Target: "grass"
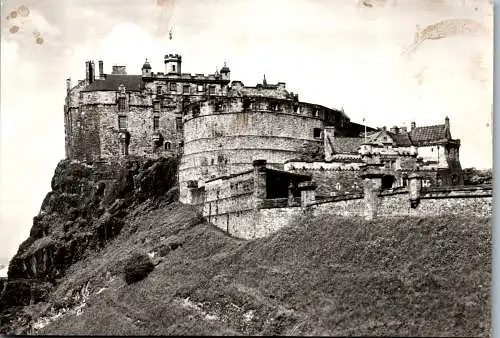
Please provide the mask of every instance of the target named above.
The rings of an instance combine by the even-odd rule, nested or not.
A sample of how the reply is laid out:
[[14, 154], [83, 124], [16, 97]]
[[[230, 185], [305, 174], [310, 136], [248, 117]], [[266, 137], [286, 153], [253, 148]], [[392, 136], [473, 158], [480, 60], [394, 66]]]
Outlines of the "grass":
[[[146, 202], [130, 213], [120, 234], [103, 249], [73, 265], [61, 280], [48, 301], [48, 305], [71, 308], [82, 298], [76, 296], [88, 281], [90, 293], [81, 315], [68, 315], [33, 333], [42, 334], [115, 335], [230, 335], [239, 334], [262, 335], [377, 335], [420, 336], [490, 336], [491, 239], [491, 219], [470, 217], [410, 218], [381, 219], [368, 223], [360, 219], [335, 218], [324, 216], [311, 219], [296, 219], [293, 225], [268, 237], [252, 241], [242, 241], [228, 236], [202, 219], [191, 207], [176, 203], [160, 209], [154, 209]], [[152, 261], [155, 267], [146, 278], [129, 285], [119, 276], [127, 260], [136, 252], [155, 253]]]

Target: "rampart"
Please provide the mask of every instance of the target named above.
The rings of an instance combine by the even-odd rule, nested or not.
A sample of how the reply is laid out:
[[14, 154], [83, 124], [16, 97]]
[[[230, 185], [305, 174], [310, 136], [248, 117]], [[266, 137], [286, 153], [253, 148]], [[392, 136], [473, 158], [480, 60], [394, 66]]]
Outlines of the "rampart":
[[410, 175], [408, 186], [391, 189], [382, 189], [381, 180], [386, 170], [380, 165], [368, 165], [358, 170], [363, 190], [337, 196], [324, 197], [316, 195], [317, 184], [311, 180], [310, 176], [270, 169], [265, 161], [253, 161], [253, 169], [237, 174], [229, 175], [206, 181], [202, 188], [190, 181], [186, 203], [198, 205], [207, 219], [221, 229], [236, 237], [250, 239], [266, 236], [291, 223], [297, 216], [326, 214], [334, 216], [359, 217], [368, 220], [378, 217], [414, 217], [437, 216], [446, 214], [471, 215], [482, 217], [490, 217], [492, 212], [492, 187], [488, 185], [471, 187], [461, 186], [444, 187], [431, 189], [422, 187], [422, 176], [416, 173]]
[[343, 118], [343, 113], [315, 105], [271, 98], [244, 97], [217, 98], [195, 103], [186, 109], [184, 124], [184, 151], [179, 170], [179, 179], [181, 187], [181, 199], [185, 197], [186, 189], [186, 182], [193, 180], [205, 181], [215, 177], [232, 174], [251, 169], [253, 159], [266, 159], [269, 166], [282, 170], [285, 161], [301, 156], [309, 146], [322, 146], [321, 132], [329, 121], [336, 121], [340, 124], [348, 123], [348, 119]]

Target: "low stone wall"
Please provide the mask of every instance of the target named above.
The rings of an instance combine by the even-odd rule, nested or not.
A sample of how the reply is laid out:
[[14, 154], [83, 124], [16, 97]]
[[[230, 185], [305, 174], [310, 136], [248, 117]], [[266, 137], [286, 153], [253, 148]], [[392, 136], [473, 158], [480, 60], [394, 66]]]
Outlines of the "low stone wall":
[[206, 216], [207, 220], [230, 235], [239, 238], [250, 240], [267, 236], [275, 232], [284, 227], [288, 226], [295, 217], [300, 215], [305, 211], [300, 207], [286, 207], [284, 208], [277, 208], [254, 210], [247, 210], [235, 212], [231, 212], [215, 215], [210, 217]]
[[326, 199], [318, 202], [312, 206], [313, 214], [316, 215], [325, 214], [329, 214], [338, 216], [353, 217], [363, 216], [365, 207], [365, 203], [362, 195], [357, 195], [352, 197], [341, 197]]
[[287, 163], [285, 166], [285, 170], [300, 174], [307, 174], [312, 176], [312, 180], [316, 182], [317, 186], [316, 193], [317, 196], [325, 197], [343, 195], [348, 195], [361, 193], [363, 190], [362, 182], [359, 176], [359, 170], [353, 167], [346, 168], [324, 169], [298, 169], [299, 167], [292, 169], [286, 167]]
[[410, 205], [408, 192], [395, 192], [391, 194], [383, 194], [379, 195], [378, 216], [437, 216], [447, 214], [451, 214], [469, 216], [491, 217], [492, 213], [493, 205], [492, 191], [491, 187], [455, 187], [451, 188], [437, 188], [427, 190], [423, 189], [417, 206], [413, 209]]

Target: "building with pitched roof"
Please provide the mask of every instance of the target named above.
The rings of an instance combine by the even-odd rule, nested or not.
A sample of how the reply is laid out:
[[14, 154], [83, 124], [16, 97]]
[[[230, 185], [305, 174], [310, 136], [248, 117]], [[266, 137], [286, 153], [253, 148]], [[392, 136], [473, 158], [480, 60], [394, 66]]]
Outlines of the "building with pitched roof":
[[460, 140], [452, 140], [448, 117], [442, 125], [416, 127], [414, 123], [408, 132], [406, 128], [376, 129], [352, 122], [344, 111], [299, 101], [298, 94], [288, 91], [284, 82], [270, 84], [264, 76], [262, 83], [247, 87], [240, 81], [231, 81], [229, 68], [226, 64], [212, 75], [182, 73], [182, 57], [178, 54], [168, 54], [164, 56], [165, 72], [154, 72], [147, 59], [144, 63], [139, 74], [128, 74], [125, 66], [114, 65], [110, 74], [104, 73], [104, 63], [99, 61], [97, 74], [93, 60], [86, 62], [86, 77], [73, 86], [68, 78], [65, 114], [66, 156], [71, 159], [90, 162], [114, 159], [130, 155], [152, 157], [181, 155], [179, 177], [181, 201], [186, 201], [189, 186], [203, 187], [205, 183], [251, 170], [255, 159], [265, 160], [271, 174], [276, 169], [286, 179], [288, 172], [302, 170], [298, 175], [308, 175], [318, 182], [318, 195], [330, 196], [347, 193], [356, 194], [362, 190], [358, 171], [366, 164], [384, 164], [390, 175], [384, 179], [384, 185], [393, 187], [404, 186], [409, 172], [417, 170], [425, 175], [424, 185], [446, 185], [461, 184], [462, 178], [459, 156]]

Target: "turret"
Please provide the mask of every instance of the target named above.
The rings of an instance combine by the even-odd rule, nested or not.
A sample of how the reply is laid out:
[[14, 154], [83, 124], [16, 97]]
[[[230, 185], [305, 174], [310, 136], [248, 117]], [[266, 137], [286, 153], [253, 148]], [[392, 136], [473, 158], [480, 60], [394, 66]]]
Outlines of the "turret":
[[221, 76], [222, 80], [230, 80], [230, 70], [227, 66], [225, 61], [224, 64], [224, 65], [220, 71]]
[[182, 57], [178, 54], [167, 54], [169, 55], [165, 55], [164, 61], [165, 65], [165, 72], [167, 75], [172, 74], [180, 75], [181, 73], [181, 69]]
[[152, 68], [150, 64], [146, 58], [144, 65], [142, 67], [142, 77], [145, 78], [151, 78], [152, 76]]

